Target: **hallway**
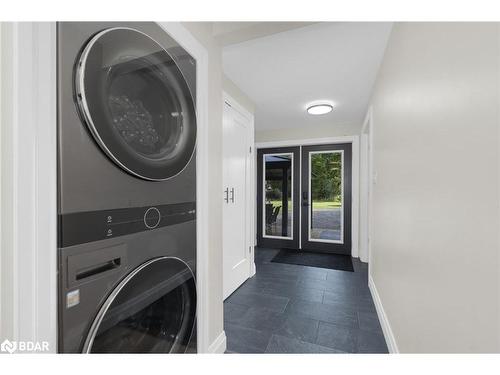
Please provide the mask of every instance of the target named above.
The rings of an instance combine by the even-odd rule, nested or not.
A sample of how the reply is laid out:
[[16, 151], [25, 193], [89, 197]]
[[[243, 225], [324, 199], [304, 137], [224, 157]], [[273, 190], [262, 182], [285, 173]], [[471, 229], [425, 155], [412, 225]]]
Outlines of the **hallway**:
[[255, 248], [256, 275], [247, 281], [224, 302], [224, 326], [227, 338], [227, 353], [387, 353], [387, 348], [367, 283], [368, 273], [367, 265], [353, 258], [354, 272], [349, 272], [270, 262], [279, 250], [263, 248]]

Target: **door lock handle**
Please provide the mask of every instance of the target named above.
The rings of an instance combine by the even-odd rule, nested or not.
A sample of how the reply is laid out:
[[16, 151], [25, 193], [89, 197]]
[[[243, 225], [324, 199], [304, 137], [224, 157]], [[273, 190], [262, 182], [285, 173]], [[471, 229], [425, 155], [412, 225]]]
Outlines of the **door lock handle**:
[[235, 187], [231, 188], [231, 202], [234, 203], [234, 188]]
[[227, 203], [225, 204], [229, 203], [229, 188], [226, 188], [224, 191], [225, 194], [224, 201]]
[[303, 191], [302, 194], [302, 200], [303, 200], [302, 204], [304, 207], [309, 206], [308, 197], [308, 193], [307, 191]]

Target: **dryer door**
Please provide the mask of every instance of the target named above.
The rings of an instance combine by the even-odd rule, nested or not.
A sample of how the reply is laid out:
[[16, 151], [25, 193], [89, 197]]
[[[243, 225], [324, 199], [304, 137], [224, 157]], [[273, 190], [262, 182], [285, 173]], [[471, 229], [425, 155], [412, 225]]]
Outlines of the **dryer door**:
[[100, 309], [90, 329], [83, 348], [83, 353], [184, 353], [187, 349], [195, 328], [196, 316], [196, 291], [194, 275], [186, 264], [177, 258], [163, 257], [148, 261], [130, 273], [115, 289], [110, 295]]
[[181, 172], [189, 162], [194, 152], [196, 140], [196, 121], [194, 101], [184, 76], [170, 55], [161, 45], [144, 33], [130, 28], [111, 28], [97, 33], [85, 46], [76, 67], [75, 81], [76, 99], [81, 116], [98, 144], [111, 160], [128, 172], [143, 179], [158, 181], [167, 179]]

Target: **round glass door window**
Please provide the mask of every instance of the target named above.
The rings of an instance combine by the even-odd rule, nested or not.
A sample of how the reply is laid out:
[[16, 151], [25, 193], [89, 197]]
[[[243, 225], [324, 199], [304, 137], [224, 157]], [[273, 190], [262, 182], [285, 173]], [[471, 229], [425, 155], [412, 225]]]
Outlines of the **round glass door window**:
[[84, 353], [184, 353], [190, 348], [189, 344], [195, 329], [196, 315], [196, 291], [194, 275], [186, 264], [177, 258], [162, 257], [154, 259], [145, 263], [129, 274], [115, 289], [110, 295], [99, 311], [91, 327], [83, 349]]
[[181, 71], [171, 56], [161, 45], [144, 33], [131, 28], [111, 28], [96, 34], [86, 45], [77, 64], [75, 78], [76, 96], [79, 112], [99, 146], [116, 164], [133, 175], [147, 180], [160, 181], [165, 180], [180, 173], [189, 162], [195, 150], [196, 138], [196, 118], [194, 101], [187, 83]]

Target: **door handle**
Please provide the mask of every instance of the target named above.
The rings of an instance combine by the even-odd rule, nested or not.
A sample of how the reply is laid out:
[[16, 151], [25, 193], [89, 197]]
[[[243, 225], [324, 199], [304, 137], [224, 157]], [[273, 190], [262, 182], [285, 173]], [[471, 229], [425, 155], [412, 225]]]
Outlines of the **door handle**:
[[234, 188], [235, 187], [231, 188], [231, 202], [234, 203]]
[[116, 258], [93, 266], [82, 270], [77, 271], [76, 276], [77, 281], [93, 276], [97, 275], [104, 272], [118, 268], [121, 264], [121, 258]]
[[302, 196], [303, 201], [302, 205], [305, 206], [309, 206], [308, 197], [308, 193], [307, 191], [303, 191]]
[[224, 201], [227, 203], [225, 204], [229, 203], [229, 188], [226, 188], [224, 192], [225, 194]]

